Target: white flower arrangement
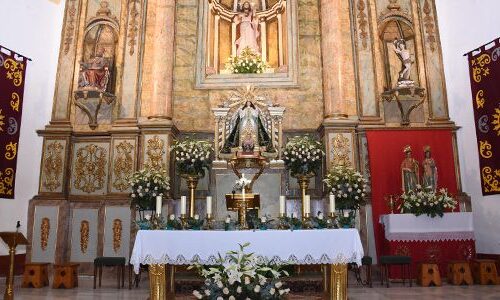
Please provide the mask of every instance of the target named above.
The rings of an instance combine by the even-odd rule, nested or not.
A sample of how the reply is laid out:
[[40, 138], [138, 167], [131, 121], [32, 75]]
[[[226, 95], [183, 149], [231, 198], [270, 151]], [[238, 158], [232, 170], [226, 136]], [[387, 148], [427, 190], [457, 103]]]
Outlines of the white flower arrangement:
[[129, 180], [129, 184], [131, 185], [132, 191], [130, 195], [132, 199], [132, 205], [134, 205], [141, 210], [153, 210], [156, 197], [159, 196], [165, 197], [170, 189], [170, 179], [167, 175], [167, 171], [163, 169], [158, 170], [152, 169], [144, 169], [134, 173]]
[[290, 290], [284, 286], [280, 279], [281, 277], [290, 275], [286, 271], [282, 270], [277, 266], [270, 266], [260, 263], [257, 257], [252, 253], [248, 254], [243, 251], [250, 245], [248, 243], [240, 246], [240, 251], [229, 251], [224, 259], [220, 254], [216, 265], [210, 266], [203, 266], [198, 264], [188, 267], [197, 269], [200, 275], [205, 278], [205, 283], [200, 290], [194, 290], [193, 295], [198, 299], [227, 299], [242, 300], [251, 299], [255, 300], [262, 299], [284, 299]]
[[225, 65], [225, 69], [231, 73], [236, 74], [254, 73], [259, 74], [264, 72], [269, 66], [262, 60], [262, 56], [248, 47], [243, 49], [240, 55], [232, 56], [229, 57]]
[[446, 189], [442, 188], [437, 192], [432, 189], [432, 187], [422, 187], [421, 185], [417, 185], [415, 190], [410, 191], [401, 195], [402, 202], [400, 206], [400, 213], [411, 213], [417, 216], [425, 214], [433, 218], [437, 216], [442, 217], [445, 211], [453, 211], [457, 205], [457, 201], [449, 195]]
[[328, 191], [335, 195], [336, 201], [336, 207], [342, 210], [346, 209], [351, 210], [356, 210], [365, 204], [367, 182], [361, 173], [350, 167], [342, 165], [333, 166], [322, 182], [326, 184]]
[[175, 157], [175, 162], [180, 174], [200, 176], [203, 177], [205, 173], [205, 169], [209, 169], [212, 161], [212, 155], [214, 150], [211, 142], [203, 140], [198, 140], [191, 138], [186, 138], [182, 140], [175, 141], [171, 149], [174, 153]]
[[285, 147], [283, 154], [283, 158], [287, 169], [291, 170], [292, 176], [314, 174], [316, 174], [322, 164], [322, 160], [325, 153], [323, 150], [323, 146], [321, 142], [317, 141], [308, 135], [297, 136], [290, 138]]

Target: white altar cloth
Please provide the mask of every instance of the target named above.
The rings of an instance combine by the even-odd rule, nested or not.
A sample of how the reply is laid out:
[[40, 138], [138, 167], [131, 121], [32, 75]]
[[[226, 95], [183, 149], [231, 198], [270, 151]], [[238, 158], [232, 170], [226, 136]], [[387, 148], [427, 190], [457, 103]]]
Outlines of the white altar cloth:
[[253, 252], [261, 259], [278, 263], [303, 264], [345, 264], [354, 262], [360, 265], [363, 254], [363, 250], [359, 234], [356, 229], [324, 229], [322, 230], [293, 230], [221, 231], [200, 231], [140, 230], [137, 234], [130, 261], [134, 266], [134, 271], [138, 272], [140, 264], [162, 264], [183, 265], [198, 262], [202, 264], [213, 264], [220, 253], [224, 257], [226, 252], [239, 249], [238, 244], [251, 243], [245, 252], [249, 253]]
[[385, 227], [385, 238], [390, 241], [432, 241], [455, 240], [467, 240], [474, 239], [474, 231], [472, 213], [468, 212], [461, 212], [459, 213], [445, 213], [443, 217], [438, 217], [432, 218], [425, 215], [417, 216], [410, 214], [395, 214], [381, 215], [379, 221]]

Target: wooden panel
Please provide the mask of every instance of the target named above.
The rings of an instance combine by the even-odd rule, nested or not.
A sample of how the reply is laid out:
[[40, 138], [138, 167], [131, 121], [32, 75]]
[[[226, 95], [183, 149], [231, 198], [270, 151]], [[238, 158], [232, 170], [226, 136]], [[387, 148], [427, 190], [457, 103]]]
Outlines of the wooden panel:
[[225, 64], [227, 60], [231, 54], [231, 50], [232, 46], [230, 42], [231, 40], [231, 23], [221, 18], [220, 20], [219, 27], [219, 35], [220, 33], [219, 40], [219, 70], [221, 70], [225, 69]]
[[273, 21], [268, 23], [267, 24], [267, 56], [269, 65], [273, 68], [277, 68], [278, 66], [278, 26], [277, 19], [273, 19]]

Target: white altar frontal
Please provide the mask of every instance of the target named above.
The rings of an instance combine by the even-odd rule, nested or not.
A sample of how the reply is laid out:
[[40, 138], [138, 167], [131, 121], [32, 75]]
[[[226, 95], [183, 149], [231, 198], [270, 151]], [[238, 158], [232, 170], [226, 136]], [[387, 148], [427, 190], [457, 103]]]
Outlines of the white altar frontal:
[[347, 264], [354, 263], [361, 265], [361, 260], [364, 254], [359, 234], [356, 229], [326, 229], [322, 230], [298, 230], [222, 231], [188, 231], [142, 230], [138, 232], [130, 261], [137, 273], [141, 264], [149, 265], [151, 292], [151, 299], [169, 299], [174, 292], [173, 286], [174, 276], [172, 269], [173, 265], [189, 265], [195, 263], [210, 265], [214, 263], [219, 254], [223, 256], [228, 251], [238, 249], [238, 244], [251, 243], [247, 250], [265, 261], [281, 264], [308, 264], [329, 265], [324, 270], [324, 283], [330, 299], [347, 299]]

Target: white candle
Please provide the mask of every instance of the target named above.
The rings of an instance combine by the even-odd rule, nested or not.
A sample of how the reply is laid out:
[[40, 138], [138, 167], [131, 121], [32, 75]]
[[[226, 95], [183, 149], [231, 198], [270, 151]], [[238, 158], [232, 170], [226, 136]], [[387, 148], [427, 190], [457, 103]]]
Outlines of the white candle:
[[279, 197], [280, 205], [280, 213], [281, 215], [285, 215], [286, 213], [286, 200], [285, 196], [281, 196]]
[[212, 196], [207, 196], [206, 200], [206, 204], [207, 208], [206, 207], [207, 215], [211, 215], [212, 213]]
[[306, 214], [310, 214], [310, 195], [307, 195], [305, 196], [304, 207], [305, 205], [304, 209], [304, 213]]
[[331, 193], [329, 196], [329, 208], [331, 213], [335, 212], [335, 195]]
[[344, 217], [347, 218], [349, 217], [349, 212], [345, 211], [344, 213]]
[[156, 196], [156, 213], [158, 217], [161, 213], [162, 207], [162, 196]]
[[181, 215], [185, 215], [186, 213], [186, 196], [181, 196]]

